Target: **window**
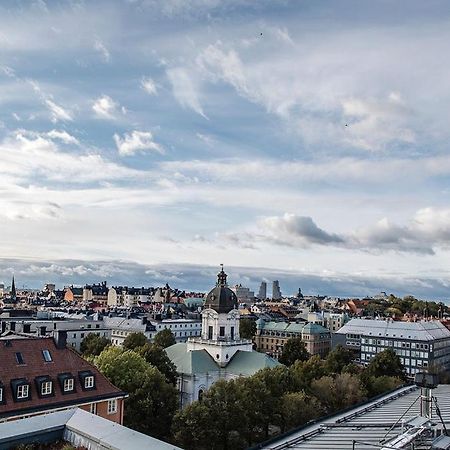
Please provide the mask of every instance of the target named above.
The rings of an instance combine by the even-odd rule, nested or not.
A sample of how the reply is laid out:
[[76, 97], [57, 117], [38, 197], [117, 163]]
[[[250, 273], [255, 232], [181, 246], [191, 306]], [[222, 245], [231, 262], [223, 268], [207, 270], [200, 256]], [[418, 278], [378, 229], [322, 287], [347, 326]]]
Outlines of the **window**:
[[96, 403], [92, 403], [91, 405], [90, 403], [90, 413], [95, 414], [97, 414], [97, 405]]
[[220, 329], [220, 337], [224, 337], [225, 335], [225, 327], [221, 326]]
[[74, 387], [74, 379], [72, 378], [68, 378], [64, 380], [63, 388], [64, 392], [68, 392], [73, 391]]
[[234, 339], [234, 326], [232, 326], [230, 330], [231, 334], [230, 332], [231, 336], [231, 339]]
[[20, 352], [16, 352], [15, 355], [17, 363], [21, 365], [25, 364], [23, 356]]
[[117, 412], [117, 399], [111, 399], [113, 400], [108, 400], [107, 413], [109, 414], [113, 414]]
[[0, 385], [0, 404], [3, 403], [3, 387], [4, 386]]
[[41, 395], [50, 395], [52, 392], [52, 382], [50, 381], [46, 381], [42, 383], [41, 388]]
[[29, 386], [27, 385], [19, 385], [17, 388], [17, 398], [20, 399], [24, 399], [28, 397], [29, 393]]
[[42, 350], [43, 357], [46, 362], [52, 362], [52, 358], [50, 352], [51, 351], [44, 349], [46, 350]]
[[87, 376], [85, 379], [85, 383], [84, 385], [86, 389], [88, 389], [94, 387], [94, 376]]
[[213, 336], [213, 326], [209, 326], [208, 329], [208, 339], [212, 340]]

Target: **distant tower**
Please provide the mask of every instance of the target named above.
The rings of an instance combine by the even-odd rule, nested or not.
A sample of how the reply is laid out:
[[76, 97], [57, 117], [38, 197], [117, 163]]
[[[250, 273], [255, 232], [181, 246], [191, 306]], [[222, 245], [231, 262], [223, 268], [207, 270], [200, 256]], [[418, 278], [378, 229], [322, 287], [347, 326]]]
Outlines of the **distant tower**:
[[16, 293], [15, 280], [13, 275], [12, 282], [10, 296], [13, 301], [16, 301], [17, 297]]
[[283, 297], [282, 296], [280, 289], [279, 282], [278, 280], [274, 280], [272, 284], [272, 300], [279, 300]]
[[267, 297], [267, 283], [264, 281], [262, 281], [260, 286], [257, 298], [261, 300], [265, 300]]

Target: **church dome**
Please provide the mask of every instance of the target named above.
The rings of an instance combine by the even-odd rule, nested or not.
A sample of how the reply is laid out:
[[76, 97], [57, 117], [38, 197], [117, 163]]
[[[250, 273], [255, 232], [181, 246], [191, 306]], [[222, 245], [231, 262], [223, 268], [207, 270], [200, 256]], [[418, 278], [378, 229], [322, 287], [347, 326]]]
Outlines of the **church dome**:
[[227, 313], [234, 309], [238, 308], [238, 302], [236, 294], [227, 286], [227, 276], [222, 267], [221, 271], [218, 275], [218, 280], [216, 285], [207, 295], [204, 304], [205, 308], [210, 308], [214, 310], [219, 313]]

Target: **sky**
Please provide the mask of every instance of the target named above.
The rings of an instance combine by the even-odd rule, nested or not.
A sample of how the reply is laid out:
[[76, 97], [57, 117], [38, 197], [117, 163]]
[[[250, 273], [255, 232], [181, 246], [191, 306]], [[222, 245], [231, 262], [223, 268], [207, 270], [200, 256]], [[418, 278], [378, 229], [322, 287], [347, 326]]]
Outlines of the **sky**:
[[13, 273], [21, 286], [39, 287], [45, 283], [78, 284], [103, 280], [113, 283], [148, 285], [170, 282], [176, 287], [206, 290], [214, 284], [220, 262], [224, 264], [231, 284], [242, 283], [256, 291], [261, 280], [279, 279], [283, 293], [295, 293], [300, 286], [304, 293], [361, 296], [383, 291], [445, 300], [450, 294], [450, 58], [450, 2], [444, 1], [294, 0], [223, 0], [33, 1], [18, 0], [0, 2], [0, 280], [8, 284]]

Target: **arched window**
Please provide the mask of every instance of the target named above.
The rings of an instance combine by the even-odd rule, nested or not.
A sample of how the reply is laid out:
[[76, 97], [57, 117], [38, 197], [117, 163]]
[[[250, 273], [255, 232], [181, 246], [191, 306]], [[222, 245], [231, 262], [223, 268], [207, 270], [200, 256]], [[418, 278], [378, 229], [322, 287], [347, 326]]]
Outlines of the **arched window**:
[[201, 388], [198, 392], [198, 401], [201, 402], [203, 398], [204, 392], [203, 388], [202, 390]]

